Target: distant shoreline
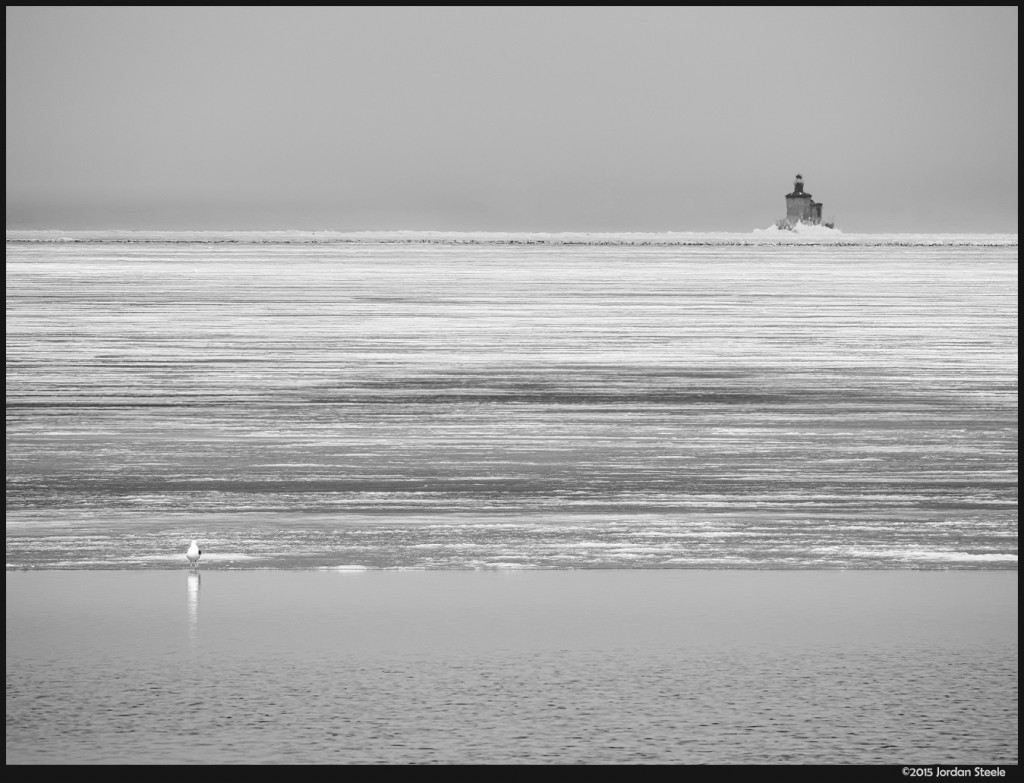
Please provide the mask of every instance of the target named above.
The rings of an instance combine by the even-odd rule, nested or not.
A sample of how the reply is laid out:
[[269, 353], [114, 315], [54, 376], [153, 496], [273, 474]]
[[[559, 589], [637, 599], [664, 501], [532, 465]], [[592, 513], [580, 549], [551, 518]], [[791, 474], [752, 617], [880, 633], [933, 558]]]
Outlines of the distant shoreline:
[[845, 246], [991, 246], [1014, 247], [1019, 243], [1017, 233], [972, 234], [968, 233], [909, 233], [905, 234], [883, 233], [846, 234], [838, 230], [811, 227], [805, 231], [780, 231], [773, 228], [755, 230], [749, 233], [727, 232], [471, 232], [419, 231], [291, 231], [287, 230], [241, 231], [82, 230], [40, 229], [6, 231], [7, 243], [204, 244], [430, 244], [500, 246], [757, 246], [790, 245]]

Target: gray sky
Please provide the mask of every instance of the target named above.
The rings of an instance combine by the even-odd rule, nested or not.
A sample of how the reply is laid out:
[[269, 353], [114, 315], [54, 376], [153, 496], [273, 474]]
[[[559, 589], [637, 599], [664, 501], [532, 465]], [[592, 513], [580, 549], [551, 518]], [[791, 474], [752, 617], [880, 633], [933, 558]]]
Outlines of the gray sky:
[[845, 232], [1017, 232], [1018, 173], [1018, 12], [1016, 7], [908, 8], [258, 8], [8, 7], [6, 11], [6, 211], [8, 228], [78, 228], [567, 231], [752, 231], [782, 218], [794, 174], [803, 173], [807, 189]]

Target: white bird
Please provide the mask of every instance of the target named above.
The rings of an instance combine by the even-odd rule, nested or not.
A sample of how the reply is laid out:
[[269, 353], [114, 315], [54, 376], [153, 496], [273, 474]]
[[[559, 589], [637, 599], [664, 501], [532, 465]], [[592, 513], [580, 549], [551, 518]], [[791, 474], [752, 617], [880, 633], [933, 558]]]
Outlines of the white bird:
[[190, 545], [186, 553], [186, 556], [191, 566], [195, 566], [202, 553], [196, 540], [192, 540]]

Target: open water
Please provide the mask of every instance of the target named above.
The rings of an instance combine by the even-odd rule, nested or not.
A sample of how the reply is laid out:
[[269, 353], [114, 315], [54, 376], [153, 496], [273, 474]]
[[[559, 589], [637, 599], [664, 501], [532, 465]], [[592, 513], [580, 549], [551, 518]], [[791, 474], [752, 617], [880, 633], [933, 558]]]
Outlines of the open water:
[[1009, 571], [732, 571], [701, 569], [536, 571], [235, 571], [200, 568], [196, 571], [13, 571], [7, 573], [7, 762], [12, 763], [253, 764], [257, 763], [426, 764], [1017, 764], [1018, 749], [1017, 573]]

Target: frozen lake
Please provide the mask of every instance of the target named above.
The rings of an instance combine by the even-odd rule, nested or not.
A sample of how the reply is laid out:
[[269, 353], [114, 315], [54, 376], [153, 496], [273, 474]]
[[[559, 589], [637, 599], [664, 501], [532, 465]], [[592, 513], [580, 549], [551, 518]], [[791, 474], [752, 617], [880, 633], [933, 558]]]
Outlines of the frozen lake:
[[757, 233], [740, 242], [720, 234], [658, 242], [640, 235], [588, 245], [536, 236], [511, 246], [505, 236], [316, 238], [260, 236], [103, 236], [87, 242], [7, 242], [7, 567], [166, 568], [180, 564], [190, 538], [202, 539], [206, 567], [531, 568], [1017, 568], [1017, 249], [1015, 237], [850, 237], [824, 244]]

